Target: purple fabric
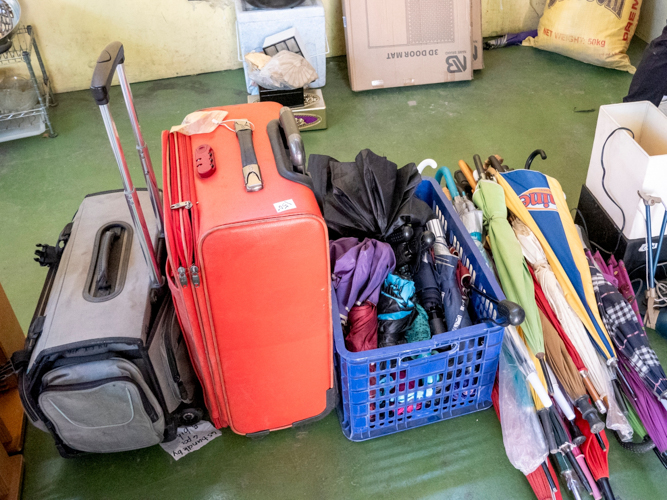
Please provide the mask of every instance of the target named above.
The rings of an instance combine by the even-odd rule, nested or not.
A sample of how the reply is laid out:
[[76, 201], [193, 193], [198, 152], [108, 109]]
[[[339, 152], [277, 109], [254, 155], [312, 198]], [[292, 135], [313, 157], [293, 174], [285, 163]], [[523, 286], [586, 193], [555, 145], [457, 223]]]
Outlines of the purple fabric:
[[611, 256], [608, 263], [618, 281], [618, 287], [619, 291], [630, 304], [636, 315], [640, 325], [644, 327], [643, 320], [639, 311], [635, 293], [625, 265], [623, 261], [616, 261], [615, 257]]
[[618, 288], [618, 281], [615, 276], [612, 268], [606, 264], [599, 251], [598, 251], [592, 256], [589, 251], [586, 251], [588, 257], [594, 261], [602, 273], [605, 279], [610, 283], [616, 288]]
[[375, 306], [379, 300], [380, 288], [387, 276], [395, 268], [395, 258], [391, 245], [367, 238], [360, 242], [355, 238], [342, 238], [330, 242], [330, 253], [333, 270], [332, 277], [332, 283], [336, 291], [340, 315], [345, 324], [349, 311], [355, 306], [367, 302]]
[[[630, 386], [635, 392], [637, 399], [632, 403], [636, 410], [650, 437], [654, 442], [657, 448], [661, 453], [667, 450], [667, 411], [646, 386], [632, 367], [623, 353], [619, 351], [618, 354], [619, 365], [626, 377]], [[632, 399], [629, 395], [627, 399]]]

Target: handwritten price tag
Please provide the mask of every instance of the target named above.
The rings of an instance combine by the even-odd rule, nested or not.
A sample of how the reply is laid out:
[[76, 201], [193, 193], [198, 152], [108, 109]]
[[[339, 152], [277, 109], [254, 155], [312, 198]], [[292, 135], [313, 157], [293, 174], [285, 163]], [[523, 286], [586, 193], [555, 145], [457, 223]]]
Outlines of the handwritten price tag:
[[293, 209], [297, 208], [295, 203], [292, 199], [288, 199], [277, 203], [274, 203], [274, 206], [277, 212], [280, 213], [284, 211]]
[[221, 432], [214, 427], [209, 421], [200, 421], [199, 423], [188, 427], [179, 427], [177, 433], [177, 437], [172, 441], [160, 444], [162, 448], [176, 460], [177, 460], [190, 453], [199, 449], [214, 439], [220, 436]]

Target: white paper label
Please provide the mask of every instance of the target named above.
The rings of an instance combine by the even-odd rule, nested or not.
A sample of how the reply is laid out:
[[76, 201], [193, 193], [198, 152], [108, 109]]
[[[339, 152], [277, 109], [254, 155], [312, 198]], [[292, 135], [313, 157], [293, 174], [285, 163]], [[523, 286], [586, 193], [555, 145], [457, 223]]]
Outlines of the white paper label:
[[199, 449], [214, 439], [220, 436], [221, 432], [214, 427], [210, 422], [203, 420], [196, 424], [188, 427], [179, 427], [177, 431], [177, 437], [172, 441], [165, 443], [159, 445], [176, 460], [178, 460], [188, 454]]
[[279, 213], [296, 208], [296, 205], [292, 199], [288, 199], [274, 204], [275, 209]]

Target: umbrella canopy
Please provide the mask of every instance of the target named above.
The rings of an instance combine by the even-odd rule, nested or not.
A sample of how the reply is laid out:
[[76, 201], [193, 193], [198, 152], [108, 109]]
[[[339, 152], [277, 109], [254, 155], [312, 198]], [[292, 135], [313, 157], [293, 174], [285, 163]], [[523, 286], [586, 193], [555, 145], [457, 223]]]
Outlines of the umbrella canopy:
[[628, 398], [634, 406], [636, 411], [648, 434], [655, 444], [656, 448], [662, 453], [667, 451], [667, 409], [658, 401], [655, 398], [651, 391], [647, 388], [622, 351], [621, 351], [618, 357], [619, 361], [619, 366], [625, 375], [628, 382], [635, 394], [635, 400], [628, 394]]
[[611, 256], [608, 262], [608, 266], [617, 280], [619, 292], [630, 304], [638, 319], [640, 325], [643, 327], [643, 320], [641, 316], [632, 284], [628, 274], [628, 272], [623, 261], [617, 261], [614, 256]]
[[427, 222], [427, 228], [435, 235], [435, 243], [433, 247], [434, 261], [434, 274], [439, 288], [447, 331], [452, 331], [473, 325], [466, 307], [467, 303], [463, 299], [456, 275], [459, 259], [449, 251], [442, 227], [438, 220], [434, 219]]
[[423, 225], [433, 213], [423, 201], [412, 196], [421, 180], [421, 176], [413, 162], [399, 169], [396, 164], [366, 149], [359, 153], [354, 162], [340, 162], [328, 156], [314, 155], [309, 156], [309, 173], [313, 179], [315, 192], [323, 210], [323, 214], [328, 226], [336, 235], [363, 237], [367, 236], [382, 240], [402, 225], [411, 223], [419, 225]]
[[591, 473], [603, 495], [606, 500], [616, 500], [609, 481], [608, 452], [609, 446], [604, 430], [600, 434], [605, 445], [604, 451], [598, 442], [594, 437], [589, 427], [588, 422], [579, 416], [576, 422], [582, 432], [587, 439], [581, 447], [588, 465]]
[[614, 361], [615, 357], [614, 348], [597, 310], [594, 292], [586, 259], [579, 237], [567, 207], [564, 194], [560, 185], [556, 180], [536, 171], [528, 170], [517, 170], [496, 175], [497, 181], [504, 189], [509, 209], [530, 228], [544, 249], [547, 259], [565, 294], [566, 299], [583, 323], [596, 349], [605, 359]]
[[596, 266], [590, 253], [588, 255], [591, 274], [599, 309], [606, 326], [618, 350], [622, 351], [647, 388], [660, 399], [667, 399], [667, 377], [654, 350], [650, 346], [645, 330], [639, 323], [633, 309], [616, 288], [605, 279], [602, 273]]
[[502, 187], [492, 181], [480, 180], [473, 198], [477, 206], [482, 210], [493, 255], [500, 282], [503, 290], [508, 299], [521, 305], [525, 311], [526, 317], [525, 322], [521, 325], [527, 343], [533, 353], [538, 357], [544, 353], [544, 340], [537, 306], [535, 302], [533, 282], [522, 254], [522, 250], [507, 219], [507, 208], [505, 202], [505, 195]]
[[377, 305], [379, 298], [381, 286], [387, 276], [395, 268], [395, 257], [390, 245], [371, 239], [367, 238], [360, 242], [355, 238], [342, 238], [330, 242], [330, 259], [333, 267], [332, 276], [332, 283], [336, 292], [342, 322], [346, 324], [348, 314], [354, 306], [367, 302], [373, 305]]
[[[632, 428], [620, 408], [614, 393], [609, 369], [602, 364], [590, 337], [583, 324], [568, 302], [562, 289], [547, 259], [543, 246], [529, 227], [519, 220], [514, 220], [513, 227], [527, 260], [534, 270], [535, 277], [540, 286], [536, 288], [536, 297], [539, 303], [542, 291], [558, 320], [552, 324], [562, 326], [562, 337], [566, 336], [584, 363], [584, 367], [578, 366], [590, 393], [593, 398], [598, 395], [606, 400], [609, 407], [607, 413], [607, 425], [618, 432], [622, 436], [629, 439], [632, 435]], [[598, 398], [597, 405], [599, 411], [606, 411], [604, 404]], [[587, 378], [589, 374], [592, 384], [588, 384]], [[571, 355], [574, 361], [576, 356]], [[588, 369], [583, 372], [582, 368]]]
[[374, 349], [378, 347], [377, 333], [378, 331], [378, 321], [377, 317], [376, 306], [369, 302], [365, 302], [361, 305], [352, 307], [349, 313], [348, 320], [349, 327], [345, 337], [345, 345], [349, 352], [357, 352]]

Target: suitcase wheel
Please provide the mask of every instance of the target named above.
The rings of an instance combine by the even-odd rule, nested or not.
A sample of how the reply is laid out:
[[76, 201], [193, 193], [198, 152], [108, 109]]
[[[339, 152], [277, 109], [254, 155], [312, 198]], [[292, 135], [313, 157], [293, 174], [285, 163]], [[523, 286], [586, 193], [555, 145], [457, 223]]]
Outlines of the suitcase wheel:
[[203, 417], [203, 410], [198, 408], [186, 408], [179, 413], [178, 418], [181, 425], [185, 426], [189, 426], [197, 424]]

